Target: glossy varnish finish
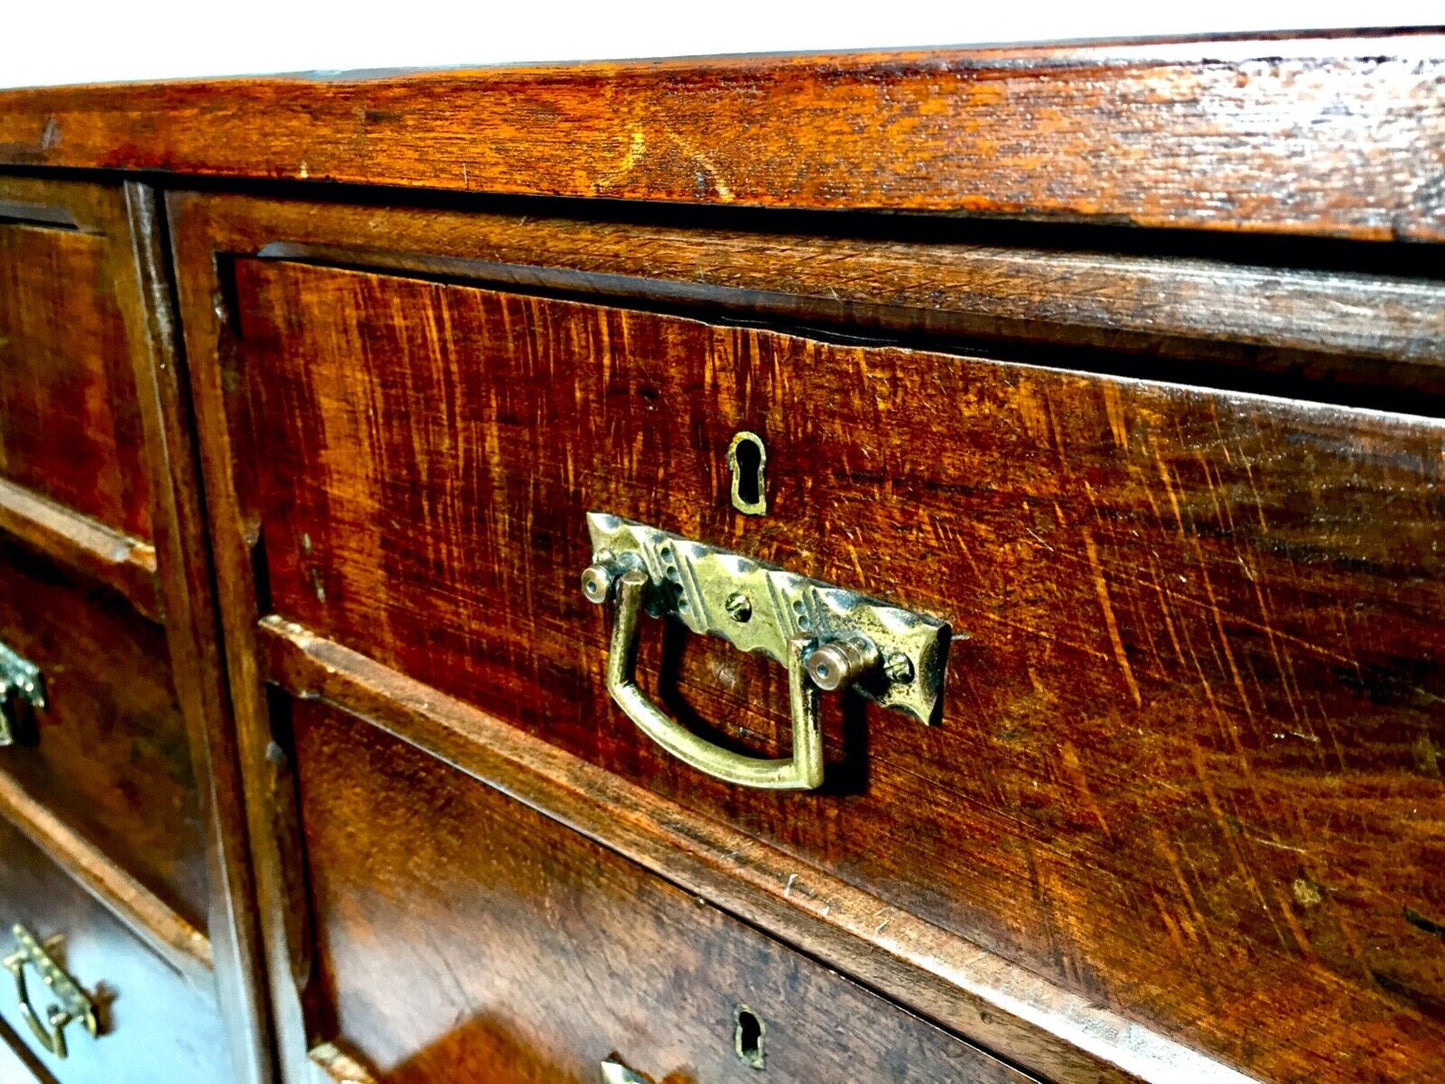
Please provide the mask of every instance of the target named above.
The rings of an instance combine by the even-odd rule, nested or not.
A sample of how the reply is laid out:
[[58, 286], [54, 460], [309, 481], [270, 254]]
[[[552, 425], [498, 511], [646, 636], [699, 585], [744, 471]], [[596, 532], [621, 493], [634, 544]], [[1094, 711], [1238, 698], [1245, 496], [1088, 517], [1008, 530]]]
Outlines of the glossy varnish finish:
[[[0, 418], [6, 622], [114, 674], [116, 704], [157, 708], [171, 658], [163, 731], [182, 715], [210, 891], [176, 891], [172, 824], [139, 824], [134, 793], [87, 792], [86, 754], [116, 763], [125, 743], [91, 717], [14, 751], [34, 777], [0, 776], [0, 814], [65, 867], [0, 897], [95, 900], [199, 990], [214, 973], [239, 1076], [264, 1081], [270, 1055], [245, 845], [253, 847], [272, 1014], [289, 1080], [452, 1077], [593, 1078], [605, 1052], [673, 1082], [744, 1077], [726, 1042], [736, 988], [758, 980], [784, 1077], [1001, 1077], [1010, 1071], [822, 969], [829, 966], [1038, 1075], [1063, 1080], [1231, 1080], [1231, 1065], [1270, 1080], [1432, 1079], [1442, 1076], [1440, 677], [1441, 278], [1429, 243], [1444, 240], [1442, 34], [1409, 33], [646, 63], [4, 92], [0, 99], [0, 162], [42, 171], [0, 181], [0, 349], [23, 348]], [[580, 601], [584, 512], [600, 506], [938, 614], [959, 628], [941, 729], [845, 701], [828, 706], [828, 784], [817, 794], [756, 795], [709, 782], [663, 757], [608, 704], [601, 681], [608, 615]], [[786, 718], [777, 668], [645, 623], [645, 683], [692, 727], [750, 752], [779, 752]], [[769, 516], [744, 520], [728, 507], [724, 449], [743, 426], [767, 440]], [[63, 795], [46, 747], [76, 760], [85, 786]], [[174, 349], [170, 282], [180, 288], [189, 350]], [[146, 1079], [212, 1079], [216, 1066], [164, 1066]], [[146, 756], [112, 774], [178, 781]], [[7, 871], [45, 868], [3, 836]], [[172, 222], [146, 186], [170, 172]], [[157, 1030], [187, 1016], [155, 994]]]
[[[714, 818], [691, 811], [482, 711], [279, 618], [269, 617], [257, 628], [261, 666], [270, 680], [303, 700], [319, 699], [342, 706], [448, 764], [652, 870], [699, 898], [707, 899], [966, 1036], [1051, 1080], [1103, 1082], [1178, 1079], [1236, 1084], [1247, 1078], [1201, 1054], [1026, 971], [962, 938], [823, 871], [800, 871], [796, 858]], [[293, 928], [286, 986], [304, 984], [311, 969], [306, 931]], [[270, 748], [268, 780], [273, 795], [289, 792], [287, 761]], [[297, 869], [302, 867], [300, 833], [282, 847]], [[324, 1045], [310, 1047], [311, 1059], [338, 1065]]]
[[208, 929], [233, 1076], [242, 1084], [257, 1084], [274, 1078], [274, 1056], [264, 991], [260, 988], [262, 965], [256, 927], [255, 896], [247, 850], [233, 727], [222, 664], [212, 566], [185, 372], [164, 245], [165, 223], [155, 191], [130, 181], [123, 188], [124, 219], [131, 244], [125, 280], [133, 284], [130, 309], [132, 339], [140, 356], [137, 367], [141, 410], [148, 429], [148, 450], [158, 524], [156, 542], [170, 653], [179, 705], [187, 722], [204, 823], [209, 895]]
[[[260, 523], [266, 598], [284, 616], [515, 720], [556, 744], [753, 833], [1082, 992], [1268, 1078], [1428, 1078], [1440, 1068], [1442, 974], [1430, 926], [1443, 907], [1428, 872], [1440, 866], [1437, 690], [1440, 429], [1427, 421], [1068, 374], [897, 349], [844, 347], [697, 322], [350, 272], [241, 260], [235, 277], [240, 326], [235, 382], [251, 399], [232, 424], [245, 515]], [[625, 514], [938, 614], [973, 636], [955, 647], [944, 724], [938, 731], [854, 704], [829, 716], [830, 789], [818, 795], [761, 796], [710, 783], [661, 756], [610, 706], [601, 687], [605, 618], [583, 602], [574, 578], [588, 557], [581, 515], [593, 507]], [[673, 642], [670, 707], [752, 749], [773, 749], [786, 699], [777, 670], [713, 644]], [[768, 440], [770, 516], [747, 522], [729, 510], [723, 452], [738, 427]]]
[[156, 620], [160, 615], [156, 554], [154, 545], [119, 532], [12, 482], [0, 479], [0, 530], [28, 548], [117, 591], [142, 615]]
[[[1029, 1079], [857, 987], [530, 810], [359, 720], [309, 701], [294, 708], [297, 771], [320, 953], [319, 971], [337, 1036], [381, 1082], [474, 1080], [592, 1084], [607, 1056], [668, 1084], [757, 1080], [761, 1076], [735, 1053], [735, 1009], [744, 1004], [762, 1020], [765, 1079], [1020, 1083]], [[381, 836], [363, 827], [377, 820], [390, 826]]]
[[12, 545], [0, 545], [0, 640], [41, 668], [47, 686], [48, 709], [34, 713], [20, 743], [0, 750], [0, 770], [54, 810], [193, 924], [205, 928], [208, 910], [203, 834], [186, 728], [175, 696], [163, 630], [131, 613], [122, 599]]
[[[155, 1084], [159, 1081], [219, 1083], [230, 1078], [223, 1024], [216, 1005], [134, 938], [108, 911], [76, 885], [46, 856], [4, 821], [0, 820], [0, 944], [7, 955], [14, 949], [9, 927], [19, 921], [44, 940], [56, 935], [65, 938], [54, 958], [98, 1006], [102, 1034], [93, 1041], [78, 1022], [67, 1028], [69, 1056], [63, 1061], [40, 1049], [17, 1011], [10, 972], [1, 973], [7, 992], [0, 999], [0, 1018], [26, 1052], [18, 1056], [43, 1084]], [[28, 976], [32, 997], [42, 1011], [49, 1002], [32, 968]]]
[[[205, 1053], [222, 1078], [256, 1084], [268, 1077], [269, 1039], [251, 976], [257, 965], [248, 932], [252, 908], [219, 666], [208, 554], [200, 531], [193, 447], [169, 311], [169, 281], [163, 264], [154, 196], [142, 185], [50, 178], [0, 176], [0, 226], [34, 242], [8, 252], [0, 277], [11, 289], [0, 316], [24, 333], [1, 344], [0, 398], [17, 409], [0, 495], [6, 641], [43, 661], [52, 699], [22, 742], [4, 751], [0, 811], [143, 943], [207, 997], [219, 996], [230, 1054], [213, 1044]], [[165, 1029], [168, 1009], [158, 989], [129, 1027], [138, 1047], [144, 1028]], [[139, 1073], [131, 1064], [116, 1064], [115, 1074]]]
[[[576, 201], [447, 200], [422, 210], [378, 206], [383, 197], [319, 207], [303, 200], [175, 193], [169, 198], [191, 233], [220, 251], [487, 281], [501, 286], [703, 315], [724, 309], [735, 319], [863, 339], [916, 342], [1056, 364], [1189, 383], [1292, 391], [1307, 382], [1311, 398], [1419, 409], [1445, 395], [1445, 287], [1424, 272], [1431, 267], [1428, 247], [1298, 246], [1249, 238], [1191, 235], [1185, 256], [1152, 233], [1121, 228], [1057, 230], [992, 221], [718, 212], [694, 222], [674, 209], [612, 204], [601, 220], [584, 218]], [[1289, 255], [1319, 261], [1305, 268], [1289, 265]], [[199, 275], [205, 256], [193, 251], [187, 258]]]
[[448, 72], [341, 75], [10, 91], [0, 101], [0, 163], [153, 170], [226, 177], [317, 179], [470, 191], [822, 208], [978, 212], [1183, 227], [1428, 240], [1445, 238], [1445, 207], [1440, 186], [1445, 108], [1440, 84], [1445, 41], [1438, 32], [1378, 35], [1054, 46], [809, 57], [719, 58]]
[[[0, 474], [133, 536], [150, 537], [150, 516], [135, 379], [114, 286], [110, 281], [109, 240], [74, 229], [5, 222], [0, 206], [0, 368]], [[0, 177], [0, 201], [6, 194], [6, 182]]]
[[[688, 221], [617, 207], [602, 221], [523, 214], [524, 204], [489, 201], [416, 210], [178, 193], [171, 198], [179, 278], [197, 381], [236, 692], [242, 701], [242, 738], [255, 771], [253, 836], [263, 842], [278, 834], [269, 721], [251, 683], [266, 672], [297, 693], [334, 697], [555, 816], [887, 991], [891, 996], [1057, 1079], [1202, 1078], [1222, 1068], [1201, 1063], [1159, 1031], [1142, 1035], [1084, 984], [1077, 995], [1026, 974], [967, 939], [980, 933], [945, 907], [921, 920], [909, 891], [825, 862], [800, 872], [783, 831], [776, 848], [746, 838], [705, 814], [694, 815], [535, 745], [513, 750], [504, 725], [279, 619], [265, 623], [260, 667], [252, 655], [252, 621], [273, 605], [267, 575], [253, 586], [251, 572], [267, 564], [268, 535], [254, 507], [235, 507], [231, 484], [236, 462], [257, 458], [223, 437], [229, 421], [243, 416], [243, 310], [229, 253], [300, 259], [464, 279], [819, 329], [824, 334], [902, 335], [963, 345], [992, 337], [992, 347], [1054, 365], [1146, 372], [1171, 379], [1248, 382], [1253, 370], [1273, 370], [1311, 395], [1389, 399], [1428, 412], [1432, 377], [1439, 285], [1427, 277], [1381, 274], [1396, 261], [1361, 257], [1359, 272], [1290, 268], [1283, 246], [1266, 265], [1034, 249], [1031, 244], [1084, 241], [1082, 232], [1013, 234], [993, 230], [994, 248], [967, 230], [941, 226], [925, 240], [916, 223], [889, 241], [879, 220], [833, 219], [826, 235], [777, 234], [766, 215]], [[286, 1021], [294, 968], [307, 950], [293, 918], [294, 872], [263, 893], [280, 912], [273, 978]], [[486, 709], [493, 704], [490, 674], [463, 694]], [[401, 336], [422, 309], [392, 310], [390, 319]], [[1350, 387], [1298, 382], [1330, 372], [1350, 375]], [[1201, 355], [1229, 360], [1228, 373], [1196, 364]], [[823, 224], [816, 218], [781, 220], [791, 231]], [[1216, 250], [1257, 259], [1262, 250], [1229, 245]], [[745, 718], [741, 738], [757, 746], [757, 726]], [[474, 438], [470, 429], [451, 442], [457, 456]], [[471, 582], [439, 589], [474, 598]], [[1136, 354], [1132, 368], [1102, 349]], [[1321, 412], [1335, 418], [1390, 418], [1346, 412]], [[386, 367], [395, 348], [369, 350]], [[633, 815], [612, 818], [608, 803]]]

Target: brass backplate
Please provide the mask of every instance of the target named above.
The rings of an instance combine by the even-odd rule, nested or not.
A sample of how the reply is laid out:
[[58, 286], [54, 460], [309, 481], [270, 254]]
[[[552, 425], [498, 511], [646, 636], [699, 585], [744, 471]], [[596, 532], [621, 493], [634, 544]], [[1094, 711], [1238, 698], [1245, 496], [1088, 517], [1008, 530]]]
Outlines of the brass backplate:
[[900, 710], [929, 725], [939, 721], [951, 630], [948, 623], [749, 558], [608, 513], [590, 512], [586, 518], [597, 566], [645, 571], [652, 582], [647, 605], [652, 616], [676, 618], [696, 633], [721, 637], [739, 649], [786, 662], [788, 640], [803, 636], [821, 645], [862, 641], [876, 649], [879, 664], [850, 687], [887, 708]]
[[21, 718], [21, 704], [28, 705], [31, 710], [44, 710], [47, 704], [44, 680], [39, 668], [4, 644], [0, 642], [0, 746], [12, 744], [16, 739], [15, 729]]

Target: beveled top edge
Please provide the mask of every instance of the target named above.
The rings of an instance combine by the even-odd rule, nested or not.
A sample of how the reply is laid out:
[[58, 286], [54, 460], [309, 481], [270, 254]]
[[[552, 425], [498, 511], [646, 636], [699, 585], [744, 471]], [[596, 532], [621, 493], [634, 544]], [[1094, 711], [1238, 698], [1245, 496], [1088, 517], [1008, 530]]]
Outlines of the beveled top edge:
[[392, 72], [315, 73], [0, 91], [0, 166], [126, 170], [251, 180], [320, 180], [452, 191], [788, 208], [964, 214], [1382, 240], [1445, 240], [1445, 30], [1414, 29], [802, 55], [739, 56]]

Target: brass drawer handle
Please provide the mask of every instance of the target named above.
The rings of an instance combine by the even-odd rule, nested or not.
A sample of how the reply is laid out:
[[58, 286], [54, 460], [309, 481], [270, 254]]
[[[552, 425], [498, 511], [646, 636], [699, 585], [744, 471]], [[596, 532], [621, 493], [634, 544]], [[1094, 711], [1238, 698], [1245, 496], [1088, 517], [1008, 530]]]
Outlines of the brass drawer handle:
[[21, 704], [27, 704], [33, 710], [44, 710], [47, 706], [44, 680], [39, 668], [0, 642], [0, 746], [12, 745], [16, 739], [16, 732], [21, 721]]
[[[597, 604], [617, 599], [606, 674], [608, 693], [634, 723], [663, 748], [699, 771], [735, 784], [768, 789], [813, 789], [823, 782], [824, 765], [820, 719], [820, 691], [851, 687], [884, 706], [905, 711], [926, 724], [934, 722], [939, 710], [950, 634], [946, 623], [616, 516], [593, 512], [587, 516], [594, 561], [581, 577], [585, 596]], [[720, 636], [741, 649], [765, 654], [787, 666], [793, 737], [792, 757], [784, 759], [754, 758], [726, 750], [690, 732], [654, 705], [635, 682], [639, 617], [644, 609], [655, 616], [676, 618], [696, 633]]]
[[[39, 1042], [55, 1057], [63, 1059], [69, 1054], [64, 1029], [71, 1021], [80, 1020], [93, 1039], [98, 1036], [98, 1020], [93, 1003], [73, 980], [53, 960], [46, 949], [24, 925], [16, 923], [11, 930], [18, 950], [3, 960], [4, 965], [14, 976], [20, 1013]], [[43, 1018], [31, 1005], [26, 975], [27, 965], [34, 967], [49, 993], [58, 999], [58, 1004], [49, 1005]]]

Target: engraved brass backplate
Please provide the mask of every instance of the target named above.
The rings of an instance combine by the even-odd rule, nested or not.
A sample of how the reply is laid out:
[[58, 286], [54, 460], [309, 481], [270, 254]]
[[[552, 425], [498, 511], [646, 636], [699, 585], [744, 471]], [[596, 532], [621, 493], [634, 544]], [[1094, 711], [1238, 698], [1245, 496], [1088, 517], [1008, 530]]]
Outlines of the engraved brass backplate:
[[681, 536], [606, 513], [592, 512], [586, 516], [593, 549], [592, 587], [584, 577], [584, 591], [596, 602], [606, 601], [615, 578], [632, 569], [645, 572], [649, 580], [645, 608], [652, 616], [676, 618], [695, 633], [720, 637], [743, 651], [760, 653], [787, 665], [790, 640], [806, 640], [809, 676], [821, 689], [829, 690], [846, 685], [887, 708], [901, 710], [928, 725], [938, 722], [951, 629], [942, 621]]
[[15, 733], [23, 706], [28, 704], [32, 710], [44, 710], [47, 705], [44, 681], [40, 669], [4, 644], [0, 642], [0, 746], [11, 745], [16, 739]]
[[[99, 1024], [94, 1004], [67, 973], [54, 961], [47, 950], [24, 925], [17, 924], [11, 927], [17, 950], [3, 960], [4, 967], [10, 971], [15, 981], [20, 1012], [38, 1041], [57, 1058], [67, 1058], [68, 1050], [64, 1028], [78, 1019], [93, 1038], [99, 1034]], [[32, 1005], [26, 976], [27, 968], [33, 968], [42, 981], [47, 997], [55, 998], [56, 1002], [47, 1007], [43, 1016]]]

